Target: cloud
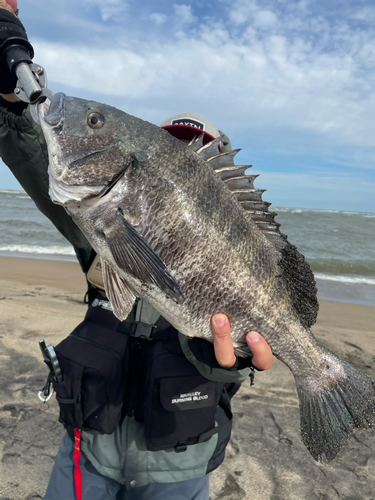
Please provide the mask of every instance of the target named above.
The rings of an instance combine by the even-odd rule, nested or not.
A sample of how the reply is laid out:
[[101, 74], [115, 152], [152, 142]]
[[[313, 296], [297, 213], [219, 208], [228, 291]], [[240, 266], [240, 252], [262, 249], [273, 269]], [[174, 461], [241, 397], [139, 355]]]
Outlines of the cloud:
[[257, 13], [254, 17], [254, 25], [261, 28], [266, 29], [270, 28], [270, 27], [275, 25], [278, 23], [278, 19], [276, 15], [272, 12], [268, 10], [264, 10], [257, 12]]
[[[63, 7], [56, 2], [59, 13], [50, 23], [42, 22], [53, 33], [42, 39], [45, 28], [34, 31], [32, 40], [37, 56], [35, 60], [46, 67], [53, 91], [65, 89], [70, 93], [107, 102], [158, 124], [167, 116], [188, 110], [197, 111], [230, 135], [235, 146], [245, 146], [245, 163], [253, 159], [257, 168], [288, 170], [296, 188], [287, 192], [291, 199], [297, 200], [299, 193], [297, 182], [306, 182], [305, 199], [310, 185], [318, 203], [322, 192], [330, 203], [329, 191], [324, 186], [331, 185], [336, 201], [340, 198], [348, 200], [351, 185], [356, 206], [370, 197], [361, 181], [374, 188], [371, 176], [375, 166], [375, 150], [373, 136], [375, 108], [375, 28], [373, 22], [375, 11], [369, 0], [338, 0], [332, 3], [321, 0], [220, 0], [212, 10], [212, 2], [203, 3], [197, 0], [180, 4], [160, 1], [155, 13], [155, 4], [146, 0], [142, 3], [113, 1], [104, 4], [94, 0], [78, 4], [68, 0]], [[292, 169], [314, 177], [300, 179]], [[49, 2], [41, 4], [52, 12]], [[61, 37], [54, 37], [54, 27]], [[38, 11], [38, 19], [45, 11]], [[120, 7], [121, 15], [114, 14]], [[322, 187], [317, 186], [322, 178]]]
[[153, 13], [149, 15], [149, 19], [151, 19], [155, 24], [160, 25], [165, 23], [167, 19], [167, 17], [165, 14], [161, 13]]
[[174, 4], [173, 7], [176, 15], [179, 20], [182, 24], [188, 25], [193, 23], [198, 19], [194, 16], [191, 5], [179, 4]]
[[119, 19], [117, 18], [127, 11], [128, 7], [127, 2], [123, 0], [105, 0], [103, 3], [103, 0], [83, 0], [84, 4], [90, 7], [98, 7], [100, 11], [101, 15], [103, 21], [107, 21], [113, 19]]
[[[213, 29], [209, 24], [201, 24], [198, 30], [181, 32], [166, 39], [146, 40], [132, 36], [118, 43], [112, 41], [113, 48], [83, 45], [73, 48], [69, 44], [35, 43], [36, 49], [41, 54], [52, 80], [97, 92], [119, 95], [132, 99], [162, 99], [166, 97], [177, 100], [182, 94], [187, 101], [195, 99], [198, 107], [206, 102], [206, 95], [219, 102], [225, 95], [226, 114], [233, 112], [239, 127], [286, 128], [290, 130], [305, 130], [331, 140], [337, 145], [368, 147], [373, 145], [373, 123], [375, 112], [375, 91], [371, 83], [375, 76], [374, 57], [374, 32], [357, 34], [344, 21], [332, 31], [329, 41], [316, 43], [305, 35], [292, 32], [292, 36], [286, 37], [278, 27], [284, 23], [263, 13], [261, 27], [251, 26], [239, 35], [228, 26]], [[182, 12], [181, 17], [184, 22], [194, 22], [190, 6], [174, 5]], [[265, 19], [274, 30], [264, 35]], [[258, 11], [253, 18], [266, 11]]]

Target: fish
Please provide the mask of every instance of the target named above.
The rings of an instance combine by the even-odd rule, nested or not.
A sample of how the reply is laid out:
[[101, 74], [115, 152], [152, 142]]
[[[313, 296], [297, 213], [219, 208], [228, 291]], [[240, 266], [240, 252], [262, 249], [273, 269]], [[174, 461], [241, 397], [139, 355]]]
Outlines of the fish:
[[204, 145], [202, 136], [198, 136], [187, 145], [173, 137], [163, 129], [108, 105], [58, 94], [54, 95], [49, 106], [44, 103], [38, 107], [49, 156], [50, 196], [53, 202], [62, 205], [85, 235], [101, 259], [105, 289], [116, 316], [122, 321], [127, 317], [138, 297], [145, 299], [182, 334], [214, 342], [210, 319], [216, 312], [228, 315], [236, 356], [252, 356], [244, 338], [249, 331], [258, 331], [271, 347], [273, 354], [289, 368], [294, 376], [300, 405], [301, 439], [315, 460], [329, 461], [336, 457], [355, 428], [375, 427], [375, 385], [372, 380], [321, 344], [310, 331], [318, 312], [317, 292], [313, 273], [306, 260], [281, 232], [274, 213], [269, 211], [270, 204], [262, 199], [263, 190], [254, 188], [255, 175], [247, 174], [248, 165], [235, 165], [234, 158], [238, 151], [220, 152], [220, 137]]

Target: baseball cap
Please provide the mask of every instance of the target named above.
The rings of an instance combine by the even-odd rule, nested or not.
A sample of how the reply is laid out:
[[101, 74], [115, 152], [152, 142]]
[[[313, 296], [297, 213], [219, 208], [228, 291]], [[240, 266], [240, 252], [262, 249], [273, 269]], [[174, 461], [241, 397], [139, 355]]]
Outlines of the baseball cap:
[[204, 132], [203, 145], [211, 141], [221, 135], [216, 127], [202, 116], [192, 112], [187, 112], [173, 116], [162, 122], [160, 126], [169, 132], [170, 134], [179, 139], [192, 139]]

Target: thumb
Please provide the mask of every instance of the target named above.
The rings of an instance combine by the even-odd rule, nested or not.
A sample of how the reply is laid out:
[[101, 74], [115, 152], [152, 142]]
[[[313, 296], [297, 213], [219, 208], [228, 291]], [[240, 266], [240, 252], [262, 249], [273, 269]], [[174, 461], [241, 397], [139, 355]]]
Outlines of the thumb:
[[18, 7], [17, 0], [6, 0], [6, 2], [13, 11], [14, 12], [16, 12]]
[[5, 9], [14, 14], [17, 10], [17, 0], [0, 0], [0, 8], [1, 8]]
[[261, 370], [265, 370], [271, 367], [273, 359], [273, 355], [271, 349], [267, 343], [262, 336], [255, 332], [251, 332], [246, 335], [246, 339], [248, 346], [253, 354], [252, 362], [255, 367]]

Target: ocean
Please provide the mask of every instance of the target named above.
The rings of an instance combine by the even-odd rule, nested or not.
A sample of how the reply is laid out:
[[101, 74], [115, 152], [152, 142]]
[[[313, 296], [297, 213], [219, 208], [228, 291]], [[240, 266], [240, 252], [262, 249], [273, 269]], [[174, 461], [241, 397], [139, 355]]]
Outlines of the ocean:
[[[311, 265], [316, 278], [319, 298], [368, 305], [375, 305], [375, 214], [358, 212], [271, 207], [277, 214], [276, 221], [281, 224], [281, 231], [288, 236], [289, 242], [295, 245]], [[0, 255], [76, 261], [73, 249], [56, 229], [49, 220], [40, 213], [26, 193], [21, 191], [0, 190]]]

